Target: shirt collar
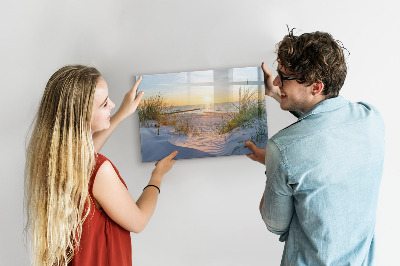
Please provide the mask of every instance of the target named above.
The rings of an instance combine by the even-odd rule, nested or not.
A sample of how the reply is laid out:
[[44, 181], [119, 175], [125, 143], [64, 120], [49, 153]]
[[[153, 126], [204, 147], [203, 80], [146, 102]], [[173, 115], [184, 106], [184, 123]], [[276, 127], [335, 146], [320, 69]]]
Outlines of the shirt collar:
[[339, 96], [332, 98], [327, 99], [320, 102], [304, 113], [299, 117], [298, 121], [302, 120], [311, 115], [312, 115], [325, 112], [332, 111], [350, 103], [350, 102], [341, 96], [339, 94]]

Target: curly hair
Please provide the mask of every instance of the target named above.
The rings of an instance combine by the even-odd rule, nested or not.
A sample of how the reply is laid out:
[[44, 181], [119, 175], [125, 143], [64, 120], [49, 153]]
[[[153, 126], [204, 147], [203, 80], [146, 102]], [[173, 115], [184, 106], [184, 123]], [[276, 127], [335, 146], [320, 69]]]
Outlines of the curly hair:
[[292, 29], [277, 45], [277, 61], [284, 67], [288, 74], [296, 76], [299, 83], [309, 85], [316, 82], [321, 82], [325, 85], [322, 94], [328, 98], [332, 98], [338, 96], [339, 92], [343, 85], [347, 74], [347, 67], [343, 51], [345, 49], [340, 41], [334, 40], [330, 33], [321, 32], [317, 31], [312, 33], [305, 33], [299, 36], [295, 36]]

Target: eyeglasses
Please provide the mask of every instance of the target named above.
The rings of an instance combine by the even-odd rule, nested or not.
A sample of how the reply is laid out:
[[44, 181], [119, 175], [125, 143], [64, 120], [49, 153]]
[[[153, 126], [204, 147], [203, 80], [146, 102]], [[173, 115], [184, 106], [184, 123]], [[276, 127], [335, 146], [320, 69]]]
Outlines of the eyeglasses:
[[280, 80], [282, 86], [283, 88], [283, 81], [286, 80], [295, 80], [298, 78], [294, 77], [287, 77], [283, 76], [282, 72], [279, 70], [277, 70]]

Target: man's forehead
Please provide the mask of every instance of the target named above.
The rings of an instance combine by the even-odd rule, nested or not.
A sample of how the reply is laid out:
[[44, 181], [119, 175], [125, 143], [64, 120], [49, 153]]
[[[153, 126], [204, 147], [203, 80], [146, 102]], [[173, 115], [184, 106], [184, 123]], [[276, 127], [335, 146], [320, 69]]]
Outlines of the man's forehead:
[[285, 75], [295, 75], [293, 72], [289, 71], [286, 70], [285, 67], [280, 64], [280, 62], [278, 62], [277, 71], [278, 71]]
[[281, 62], [280, 59], [277, 59], [276, 62], [278, 63], [277, 68], [277, 70], [284, 71], [284, 69], [282, 65], [281, 66]]
[[279, 71], [284, 74], [286, 73], [286, 71], [284, 67], [279, 63], [278, 62], [277, 71]]

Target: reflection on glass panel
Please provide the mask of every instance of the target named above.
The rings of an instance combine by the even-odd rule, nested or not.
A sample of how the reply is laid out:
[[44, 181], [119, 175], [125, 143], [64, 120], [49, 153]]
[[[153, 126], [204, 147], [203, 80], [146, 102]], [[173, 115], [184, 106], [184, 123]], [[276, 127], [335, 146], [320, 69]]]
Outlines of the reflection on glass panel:
[[[264, 88], [260, 67], [248, 67], [246, 68], [236, 68], [163, 74], [149, 75], [144, 75], [138, 90], [146, 92], [138, 108], [140, 124], [140, 131], [142, 146], [142, 161], [157, 161], [176, 149], [180, 151], [177, 159], [250, 153], [243, 143], [249, 139], [264, 148], [267, 138], [266, 110], [263, 92]], [[158, 143], [156, 148], [154, 143]]]

